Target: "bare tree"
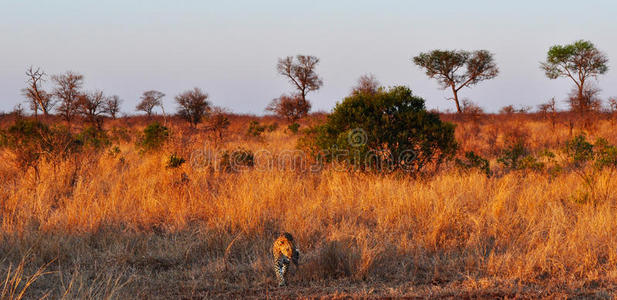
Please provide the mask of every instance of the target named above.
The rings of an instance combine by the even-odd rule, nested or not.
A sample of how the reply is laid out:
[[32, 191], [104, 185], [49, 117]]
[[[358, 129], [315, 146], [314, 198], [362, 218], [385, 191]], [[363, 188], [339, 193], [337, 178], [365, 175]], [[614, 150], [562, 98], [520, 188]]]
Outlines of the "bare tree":
[[266, 109], [266, 110], [274, 113], [277, 115], [286, 119], [291, 123], [294, 123], [298, 120], [307, 115], [310, 110], [311, 106], [310, 102], [303, 100], [299, 94], [294, 95], [290, 95], [283, 94], [279, 98], [273, 99]]
[[614, 123], [614, 120], [617, 114], [617, 97], [613, 97], [608, 99], [608, 104], [609, 112], [611, 115], [611, 124]]
[[501, 114], [511, 115], [515, 113], [516, 111], [516, 110], [513, 105], [508, 105], [503, 107], [502, 107], [499, 112]]
[[462, 102], [462, 113], [473, 117], [476, 117], [484, 113], [484, 111], [480, 106], [468, 99], [463, 99]]
[[31, 108], [36, 116], [38, 115], [38, 111], [41, 110], [45, 116], [48, 116], [49, 112], [53, 107], [54, 103], [53, 100], [52, 95], [43, 90], [41, 86], [45, 79], [46, 74], [39, 68], [34, 69], [31, 65], [26, 71], [27, 82], [28, 86], [22, 90], [23, 95], [27, 98]]
[[303, 101], [307, 101], [306, 96], [309, 92], [318, 90], [323, 85], [322, 81], [316, 73], [315, 69], [320, 60], [314, 56], [297, 55], [295, 59], [290, 56], [285, 58], [281, 58], [278, 60], [277, 69], [280, 74], [288, 78], [290, 82], [297, 90], [300, 97]]
[[104, 95], [102, 91], [94, 91], [96, 92], [86, 93], [80, 94], [78, 98], [78, 110], [81, 115], [90, 123], [95, 126], [98, 130], [102, 130], [103, 120], [103, 114], [105, 111], [105, 104], [108, 99]]
[[175, 97], [176, 102], [179, 104], [178, 114], [187, 121], [194, 127], [202, 121], [203, 117], [207, 116], [211, 104], [207, 101], [208, 95], [200, 89], [196, 87], [195, 88], [182, 93]]
[[599, 111], [601, 107], [601, 100], [598, 95], [602, 91], [598, 87], [590, 84], [586, 84], [583, 88], [581, 95], [578, 88], [573, 88], [569, 95], [568, 101], [570, 108], [572, 112], [578, 112], [582, 117], [585, 113], [595, 111]]
[[115, 120], [117, 116], [120, 111], [120, 106], [122, 102], [118, 95], [114, 95], [107, 98], [104, 104], [104, 112], [108, 114], [111, 118]]
[[578, 88], [574, 87], [569, 94], [567, 101], [570, 107], [570, 111], [576, 113], [577, 117], [572, 119], [573, 123], [577, 118], [583, 128], [591, 129], [594, 123], [595, 118], [594, 116], [597, 112], [601, 111], [602, 101], [599, 97], [601, 90], [596, 86], [586, 82], [581, 95], [579, 92]]
[[553, 129], [555, 128], [557, 117], [557, 111], [555, 98], [552, 98], [552, 99], [545, 103], [541, 104], [538, 106], [539, 110], [545, 119], [549, 119], [551, 123]]
[[377, 93], [380, 87], [380, 83], [379, 82], [373, 74], [365, 74], [360, 77], [357, 82], [356, 86], [352, 88], [352, 95], [355, 94], [365, 93], [366, 94], [373, 94]]
[[212, 131], [219, 142], [223, 140], [225, 134], [230, 124], [229, 118], [227, 117], [228, 113], [223, 109], [219, 107], [212, 107], [208, 120], [209, 128]]
[[153, 111], [156, 106], [162, 106], [162, 98], [166, 95], [160, 91], [152, 90], [148, 90], [150, 91], [145, 91], [141, 97], [141, 102], [135, 107], [139, 111], [144, 111], [148, 117], [151, 117]]
[[53, 92], [54, 96], [59, 99], [59, 105], [56, 109], [67, 123], [70, 131], [72, 121], [77, 113], [79, 95], [81, 94], [80, 90], [83, 84], [83, 75], [68, 71], [66, 73], [52, 76], [52, 80], [57, 84]]
[[[493, 56], [488, 50], [479, 50], [471, 52], [467, 51], [443, 50], [434, 50], [427, 53], [421, 53], [417, 56], [413, 58], [413, 62], [418, 66], [426, 70], [426, 75], [430, 78], [436, 78], [441, 85], [443, 89], [451, 88], [458, 113], [463, 112], [459, 102], [458, 93], [463, 87], [469, 87], [482, 81], [494, 78], [498, 75], [499, 71], [497, 66], [494, 61]], [[463, 73], [458, 72], [464, 68], [467, 70]]]

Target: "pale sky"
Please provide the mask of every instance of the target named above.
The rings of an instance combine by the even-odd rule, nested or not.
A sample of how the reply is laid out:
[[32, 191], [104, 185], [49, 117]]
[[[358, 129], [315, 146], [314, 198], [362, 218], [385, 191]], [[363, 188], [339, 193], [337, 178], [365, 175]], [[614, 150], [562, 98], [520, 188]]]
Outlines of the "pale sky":
[[[124, 100], [122, 112], [135, 113], [134, 108], [142, 92], [153, 88], [167, 94], [164, 100], [168, 111], [176, 108], [173, 97], [184, 90], [199, 87], [209, 93], [212, 103], [238, 113], [263, 114], [266, 106], [272, 99], [292, 89], [287, 81], [276, 73], [277, 58], [297, 54], [315, 55], [321, 59], [317, 71], [324, 81], [322, 89], [309, 95], [314, 110], [329, 111], [348, 94], [358, 77], [373, 72], [383, 85], [406, 85], [426, 100], [429, 108], [454, 109], [453, 102], [445, 100], [450, 95], [409, 60], [418, 53], [434, 49], [487, 49], [493, 53], [501, 72], [497, 78], [461, 91], [459, 97], [468, 98], [490, 112], [509, 104], [535, 106], [554, 97], [560, 101], [564, 100], [572, 85], [568, 79], [548, 80], [538, 67], [550, 46], [582, 39], [590, 40], [609, 57], [610, 71], [598, 80], [603, 99], [617, 95], [617, 71], [612, 68], [617, 60], [617, 1], [410, 1], [363, 1], [359, 0], [271, 1], [181, 1], [77, 0], [33, 1], [0, 0], [0, 111], [9, 111], [24, 99], [19, 90], [25, 86], [24, 70], [30, 65], [39, 66], [50, 75], [71, 70], [85, 75], [85, 90], [101, 89], [108, 94], [117, 94]], [[52, 83], [48, 82], [43, 86], [49, 89]]]

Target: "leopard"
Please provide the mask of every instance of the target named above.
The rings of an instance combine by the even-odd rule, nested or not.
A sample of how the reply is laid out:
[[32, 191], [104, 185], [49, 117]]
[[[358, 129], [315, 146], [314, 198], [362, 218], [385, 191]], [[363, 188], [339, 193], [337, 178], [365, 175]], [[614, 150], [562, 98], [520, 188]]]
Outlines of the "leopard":
[[284, 232], [274, 241], [272, 249], [273, 256], [274, 258], [273, 265], [278, 282], [279, 287], [286, 286], [287, 282], [286, 277], [287, 277], [287, 273], [290, 263], [292, 263], [298, 268], [298, 263], [300, 254], [298, 249], [296, 247], [293, 236], [289, 232]]

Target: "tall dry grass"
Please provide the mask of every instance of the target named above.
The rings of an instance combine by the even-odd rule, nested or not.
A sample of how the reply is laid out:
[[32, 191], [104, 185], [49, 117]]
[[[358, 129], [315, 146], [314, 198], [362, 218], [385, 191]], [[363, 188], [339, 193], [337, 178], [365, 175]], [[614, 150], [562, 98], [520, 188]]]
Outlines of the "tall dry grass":
[[[266, 295], [395, 296], [497, 296], [522, 295], [542, 296], [551, 293], [603, 296], [615, 295], [617, 276], [617, 216], [617, 182], [609, 169], [596, 176], [598, 190], [608, 191], [601, 200], [588, 203], [577, 198], [586, 187], [577, 174], [567, 171], [553, 177], [540, 172], [513, 172], [489, 178], [480, 173], [463, 173], [449, 167], [434, 176], [416, 179], [395, 174], [383, 175], [339, 171], [329, 168], [317, 173], [276, 169], [265, 171], [251, 169], [233, 174], [187, 163], [176, 169], [165, 168], [165, 160], [172, 152], [187, 157], [203, 147], [265, 149], [275, 152], [293, 148], [298, 137], [285, 131], [285, 125], [259, 139], [245, 137], [245, 126], [237, 124], [222, 145], [206, 145], [208, 135], [175, 125], [172, 141], [159, 152], [141, 154], [132, 140], [118, 142], [120, 154], [88, 153], [56, 165], [42, 161], [38, 178], [31, 169], [25, 173], [12, 163], [10, 151], [4, 151], [0, 160], [1, 274], [14, 274], [10, 268], [31, 250], [22, 271], [33, 275], [40, 267], [49, 264], [26, 291], [31, 298], [49, 295], [53, 298], [176, 297], [261, 297]], [[495, 164], [495, 150], [511, 130], [524, 131], [533, 150], [548, 148], [558, 151], [570, 132], [566, 125], [550, 131], [548, 121], [508, 119], [497, 122], [461, 122], [456, 132], [463, 147], [486, 154]], [[293, 233], [302, 252], [299, 270], [292, 269], [291, 289], [275, 289], [269, 246], [281, 230]], [[614, 143], [617, 138], [609, 122], [603, 122], [589, 135], [606, 137]], [[245, 117], [235, 121], [249, 124]], [[133, 133], [142, 127], [131, 127]], [[494, 145], [485, 145], [494, 138]]]

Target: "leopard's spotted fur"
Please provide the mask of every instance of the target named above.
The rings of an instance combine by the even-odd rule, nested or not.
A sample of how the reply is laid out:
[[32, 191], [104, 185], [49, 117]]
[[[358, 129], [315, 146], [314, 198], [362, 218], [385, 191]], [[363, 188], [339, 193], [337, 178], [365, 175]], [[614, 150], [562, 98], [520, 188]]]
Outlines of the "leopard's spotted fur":
[[277, 278], [279, 286], [287, 285], [286, 278], [287, 271], [291, 261], [298, 267], [299, 252], [296, 247], [294, 241], [293, 237], [290, 233], [285, 232], [278, 237], [275, 241], [273, 245], [272, 251], [274, 258], [273, 264]]

